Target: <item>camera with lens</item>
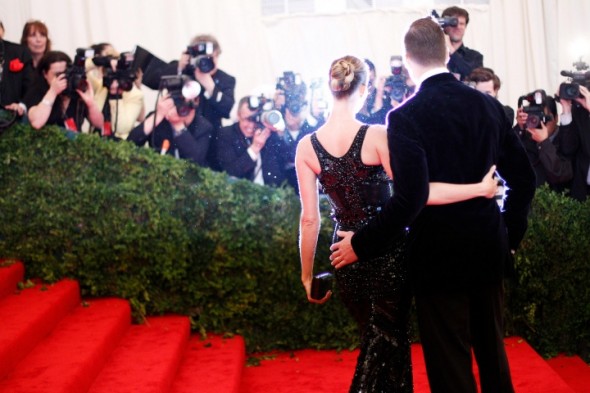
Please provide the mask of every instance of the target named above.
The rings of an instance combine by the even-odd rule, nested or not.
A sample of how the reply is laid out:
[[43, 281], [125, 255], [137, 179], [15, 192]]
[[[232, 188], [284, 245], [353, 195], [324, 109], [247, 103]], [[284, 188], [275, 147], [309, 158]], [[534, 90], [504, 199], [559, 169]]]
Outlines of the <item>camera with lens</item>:
[[[541, 123], [546, 123], [549, 121], [553, 120], [553, 116], [545, 114], [545, 109], [547, 106], [547, 99], [546, 92], [541, 89], [532, 92], [526, 95], [521, 96], [518, 101], [518, 107], [522, 107], [524, 112], [527, 113], [526, 128], [541, 128]], [[523, 106], [525, 100], [529, 104]]]
[[287, 108], [293, 114], [299, 114], [301, 111], [307, 104], [306, 98], [307, 90], [306, 84], [301, 80], [301, 76], [291, 71], [284, 71], [281, 77], [277, 78], [276, 89], [283, 92], [285, 99], [285, 103], [282, 109]]
[[66, 69], [65, 74], [67, 81], [67, 86], [64, 93], [72, 97], [77, 96], [76, 89], [85, 92], [88, 88], [88, 83], [86, 74], [85, 63], [86, 59], [93, 57], [94, 51], [90, 49], [78, 48], [72, 64]]
[[194, 76], [195, 68], [204, 73], [207, 73], [211, 71], [216, 67], [213, 59], [214, 45], [212, 42], [198, 42], [194, 45], [188, 46], [186, 51], [190, 58], [189, 64], [185, 68], [183, 71], [186, 75]]
[[177, 112], [179, 116], [187, 116], [192, 109], [196, 108], [195, 100], [199, 95], [201, 91], [200, 84], [186, 75], [170, 75], [168, 76], [162, 76], [160, 80], [159, 90], [161, 91], [166, 90], [174, 102]]
[[590, 87], [590, 71], [586, 71], [590, 66], [581, 60], [573, 64], [576, 70], [577, 71], [570, 71], [562, 70], [561, 75], [569, 78], [569, 81], [561, 84], [559, 90], [559, 98], [564, 99], [573, 100], [577, 98], [582, 97], [580, 91], [580, 86], [582, 85], [586, 87]]
[[250, 96], [248, 102], [249, 109], [256, 112], [248, 118], [250, 120], [256, 123], [257, 127], [262, 129], [267, 127], [275, 131], [283, 131], [285, 127], [284, 119], [280, 111], [273, 109], [274, 104], [272, 100], [267, 98], [263, 95], [259, 96]]
[[97, 56], [93, 58], [93, 63], [98, 66], [103, 66], [105, 70], [103, 78], [103, 86], [109, 88], [115, 80], [119, 83], [119, 88], [123, 91], [130, 91], [133, 87], [133, 83], [136, 79], [136, 73], [133, 68], [134, 56], [132, 52], [123, 52], [117, 60], [115, 71], [112, 69], [111, 64], [113, 57], [107, 56]]
[[437, 10], [432, 10], [431, 16], [433, 20], [437, 22], [441, 28], [452, 27], [456, 27], [458, 24], [458, 18], [456, 17], [440, 17], [436, 11]]
[[404, 99], [409, 91], [409, 87], [406, 82], [407, 76], [403, 70], [402, 59], [400, 55], [395, 55], [390, 58], [391, 71], [392, 75], [388, 76], [385, 81], [384, 88], [388, 94], [389, 98], [399, 103], [403, 102]]

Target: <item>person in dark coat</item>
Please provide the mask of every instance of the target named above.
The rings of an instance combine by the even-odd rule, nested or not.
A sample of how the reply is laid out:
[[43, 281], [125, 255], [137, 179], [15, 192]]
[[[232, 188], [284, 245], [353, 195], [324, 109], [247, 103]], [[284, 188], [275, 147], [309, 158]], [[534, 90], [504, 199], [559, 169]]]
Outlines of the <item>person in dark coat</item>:
[[[394, 182], [394, 194], [378, 215], [355, 233], [338, 231], [343, 240], [332, 245], [331, 265], [340, 268], [358, 259], [366, 259], [383, 253], [409, 226], [408, 251], [408, 265], [414, 290], [420, 337], [423, 348], [431, 392], [478, 392], [472, 369], [472, 350], [477, 361], [482, 392], [514, 392], [503, 340], [503, 280], [513, 269], [513, 255], [526, 231], [528, 213], [535, 189], [535, 175], [525, 151], [498, 101], [473, 89], [457, 80], [445, 67], [448, 55], [444, 34], [438, 24], [429, 17], [413, 22], [405, 36], [405, 63], [418, 88], [416, 94], [388, 115], [388, 142]], [[502, 213], [494, 199], [476, 198], [448, 205], [426, 206], [430, 182], [471, 183], [481, 179], [492, 164], [496, 164], [498, 171], [510, 189]]]

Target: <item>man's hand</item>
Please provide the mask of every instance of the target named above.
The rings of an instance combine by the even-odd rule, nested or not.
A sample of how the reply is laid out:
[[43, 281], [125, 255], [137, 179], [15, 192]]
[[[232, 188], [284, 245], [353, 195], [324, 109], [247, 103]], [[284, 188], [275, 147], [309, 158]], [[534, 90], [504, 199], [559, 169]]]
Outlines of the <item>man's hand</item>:
[[330, 256], [331, 264], [333, 266], [337, 269], [341, 268], [358, 260], [358, 257], [354, 251], [351, 244], [351, 239], [355, 232], [347, 231], [337, 231], [337, 236], [343, 239], [333, 244], [330, 248], [332, 252]]
[[7, 110], [13, 111], [17, 113], [19, 117], [20, 116], [23, 116], [24, 112], [24, 110], [23, 106], [19, 105], [19, 103], [11, 103], [13, 104], [6, 105], [4, 108]]
[[541, 124], [541, 128], [527, 128], [527, 130], [531, 136], [531, 137], [535, 142], [540, 143], [547, 139], [549, 136], [548, 130], [546, 126], [542, 121]]
[[264, 129], [260, 129], [256, 130], [252, 139], [252, 143], [250, 147], [251, 147], [253, 151], [257, 154], [259, 154], [263, 147], [264, 147], [267, 140], [270, 137], [271, 133], [270, 129], [269, 129], [265, 127]]
[[529, 115], [525, 112], [523, 107], [519, 107], [517, 110], [516, 120], [518, 127], [522, 130], [526, 129], [526, 123], [528, 116]]

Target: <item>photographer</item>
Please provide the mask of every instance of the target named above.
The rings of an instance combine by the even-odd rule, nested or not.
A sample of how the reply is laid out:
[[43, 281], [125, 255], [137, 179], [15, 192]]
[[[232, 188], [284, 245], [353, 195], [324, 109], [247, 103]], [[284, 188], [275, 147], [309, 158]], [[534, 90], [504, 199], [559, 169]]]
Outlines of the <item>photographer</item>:
[[142, 120], [144, 109], [144, 94], [138, 87], [136, 71], [132, 69], [133, 56], [128, 53], [118, 54], [110, 44], [102, 43], [91, 46], [95, 53], [94, 58], [86, 60], [86, 69], [89, 81], [95, 92], [94, 98], [98, 106], [102, 111], [105, 120], [103, 129], [99, 131], [102, 136], [117, 139], [125, 139], [138, 120]]
[[208, 162], [210, 167], [215, 170], [221, 170], [215, 156], [217, 135], [217, 130], [222, 126], [222, 118], [228, 118], [235, 102], [234, 94], [236, 82], [235, 78], [218, 68], [218, 61], [221, 49], [217, 39], [211, 35], [197, 35], [182, 54], [178, 62], [171, 62], [163, 74], [168, 75], [175, 73], [184, 74], [195, 79], [202, 87], [198, 112], [208, 120], [214, 127], [214, 132], [211, 142], [211, 147], [208, 156]]
[[367, 85], [368, 94], [363, 106], [356, 115], [357, 120], [358, 120], [365, 124], [385, 124], [386, 116], [388, 112], [392, 109], [391, 102], [388, 96], [384, 95], [384, 92], [386, 77], [380, 77], [377, 80], [376, 68], [373, 62], [368, 59], [363, 59], [368, 68], [369, 72], [368, 87]]
[[216, 38], [210, 35], [198, 35], [191, 42], [189, 46], [190, 50], [182, 54], [178, 66], [180, 72], [187, 72], [187, 65], [192, 65], [188, 69], [192, 71], [192, 75], [195, 79], [203, 88], [201, 95], [202, 99], [199, 112], [216, 128], [221, 127], [221, 118], [229, 118], [230, 112], [235, 102], [234, 93], [236, 81], [234, 77], [226, 73], [218, 68], [218, 61], [221, 50], [220, 46]]
[[309, 116], [309, 106], [306, 98], [307, 94], [307, 89], [306, 84], [297, 77], [293, 72], [288, 71], [283, 73], [283, 76], [278, 78], [274, 100], [274, 107], [281, 112], [283, 116], [285, 124], [285, 130], [277, 130], [278, 135], [281, 137], [284, 144], [285, 152], [284, 158], [285, 162], [285, 175], [290, 186], [298, 193], [298, 184], [295, 169], [295, 156], [297, 145], [304, 136], [313, 132], [319, 128], [323, 123], [323, 119], [317, 119]]
[[238, 102], [238, 121], [232, 125], [220, 128], [218, 134], [217, 157], [223, 171], [237, 178], [250, 180], [258, 184], [280, 186], [285, 180], [285, 169], [284, 154], [285, 145], [277, 133], [277, 130], [270, 125], [260, 121], [261, 109], [259, 105], [252, 105], [251, 99], [256, 97], [245, 96]]
[[[536, 175], [536, 187], [546, 184], [554, 191], [561, 192], [568, 188], [573, 175], [571, 160], [565, 156], [561, 150], [562, 133], [558, 127], [557, 108], [555, 100], [551, 97], [543, 97], [540, 103], [526, 107], [519, 105], [517, 112], [517, 124], [514, 128], [525, 148]], [[535, 92], [542, 92], [541, 89]]]
[[442, 14], [442, 18], [457, 18], [457, 25], [444, 27], [445, 36], [447, 40], [447, 45], [449, 49], [450, 58], [447, 64], [449, 71], [455, 75], [459, 80], [463, 81], [470, 73], [475, 68], [483, 66], [483, 55], [478, 51], [468, 48], [464, 45], [463, 40], [466, 28], [469, 22], [469, 14], [466, 10], [459, 7], [454, 6], [445, 9]]
[[[484, 94], [488, 94], [497, 99], [498, 93], [501, 86], [501, 82], [499, 78], [492, 69], [485, 67], [479, 67], [475, 69], [466, 77], [465, 82]], [[514, 123], [515, 114], [513, 109], [507, 105], [502, 105], [511, 125]]]
[[75, 66], [68, 55], [59, 51], [51, 51], [42, 57], [38, 66], [39, 75], [25, 96], [24, 103], [28, 109], [29, 122], [34, 128], [39, 129], [46, 125], [57, 125], [76, 132], [80, 131], [84, 120], [87, 119], [92, 127], [103, 128], [103, 115], [94, 101], [94, 93], [91, 85], [87, 82], [83, 65], [85, 60], [80, 49], [76, 56]]
[[561, 148], [564, 153], [573, 158], [573, 177], [571, 187], [571, 195], [575, 200], [584, 201], [590, 194], [590, 92], [586, 86], [580, 84], [579, 89], [579, 96], [573, 100], [564, 98], [560, 88], [560, 103], [562, 107], [561, 122], [562, 146]]
[[144, 121], [131, 131], [127, 140], [133, 142], [138, 146], [143, 146], [147, 142], [150, 147], [162, 154], [168, 154], [180, 158], [189, 160], [203, 167], [207, 166], [207, 154], [213, 130], [213, 126], [202, 116], [198, 114], [200, 85], [185, 76], [162, 77], [160, 96], [158, 98], [156, 112], [149, 113]]

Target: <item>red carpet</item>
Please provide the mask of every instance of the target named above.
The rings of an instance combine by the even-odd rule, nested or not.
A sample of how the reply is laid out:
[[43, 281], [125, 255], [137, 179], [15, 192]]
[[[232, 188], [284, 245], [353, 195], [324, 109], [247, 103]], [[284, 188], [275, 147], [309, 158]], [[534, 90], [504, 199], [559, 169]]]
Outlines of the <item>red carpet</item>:
[[[295, 393], [312, 391], [318, 393], [347, 392], [351, 380], [358, 351], [343, 351], [339, 353], [332, 351], [303, 350], [292, 353], [263, 354], [260, 367], [247, 367], [244, 372], [242, 393], [272, 392], [277, 393]], [[525, 342], [517, 338], [510, 338], [505, 340], [516, 393], [563, 393], [586, 392], [589, 390], [575, 390], [570, 386]], [[412, 345], [412, 355], [415, 393], [429, 392], [425, 369], [420, 346]], [[590, 378], [590, 369], [586, 374], [586, 378]], [[584, 388], [589, 389], [587, 384]]]
[[130, 305], [123, 299], [98, 299], [81, 301], [77, 282], [65, 279], [53, 285], [40, 285], [20, 290], [15, 289], [24, 277], [23, 264], [0, 264], [0, 393], [99, 393], [106, 392], [171, 393], [198, 392], [239, 393], [245, 354], [245, 346], [242, 337], [225, 338], [210, 335], [206, 341], [197, 336], [190, 336], [190, 320], [184, 316], [150, 317], [145, 324], [131, 325]]
[[[19, 263], [6, 264], [0, 260], [0, 393], [124, 393], [190, 393], [296, 393], [305, 392], [330, 393], [347, 392], [358, 351], [321, 351], [309, 350], [261, 355], [261, 367], [245, 367], [245, 347], [243, 338], [211, 335], [205, 340], [195, 335], [191, 336], [188, 318], [183, 316], [150, 317], [145, 324], [132, 325], [129, 302], [119, 299], [81, 300], [77, 281], [64, 280], [52, 285], [38, 284], [30, 288], [17, 290], [17, 283], [24, 280], [24, 266]], [[590, 367], [579, 358], [561, 356], [546, 362], [525, 342], [517, 338], [508, 338], [506, 344], [514, 382], [517, 393], [590, 393]], [[415, 393], [429, 392], [420, 346], [412, 346]]]

